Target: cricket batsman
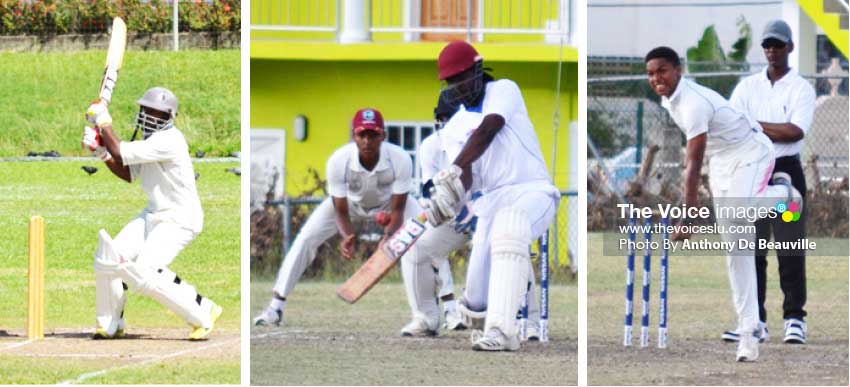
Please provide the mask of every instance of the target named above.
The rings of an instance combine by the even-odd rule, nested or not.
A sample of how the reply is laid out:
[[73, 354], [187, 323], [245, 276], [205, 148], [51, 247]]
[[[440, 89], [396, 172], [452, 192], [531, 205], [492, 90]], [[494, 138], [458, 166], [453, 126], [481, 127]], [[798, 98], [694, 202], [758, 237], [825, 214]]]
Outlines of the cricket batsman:
[[193, 341], [207, 339], [223, 309], [211, 300], [198, 293], [195, 288], [168, 268], [180, 252], [198, 236], [203, 226], [203, 212], [196, 189], [194, 172], [184, 135], [174, 124], [178, 111], [178, 100], [172, 92], [162, 87], [155, 87], [146, 91], [137, 102], [139, 106], [133, 139], [140, 130], [143, 136], [141, 141], [121, 141], [112, 129], [112, 119], [105, 101], [97, 101], [89, 106], [86, 115], [87, 121], [95, 127], [85, 126], [82, 142], [83, 147], [102, 159], [113, 174], [130, 183], [138, 180], [148, 198], [148, 205], [113, 238], [104, 230], [100, 230], [98, 247], [94, 255], [94, 265], [96, 280], [96, 327], [93, 339], [109, 339], [122, 337], [126, 326], [123, 314], [128, 288], [152, 298], [185, 320], [193, 328], [188, 338]]
[[[427, 316], [430, 320], [438, 319], [437, 303], [433, 296], [435, 286], [431, 285], [435, 276], [433, 267], [449, 267], [448, 257], [451, 252], [459, 249], [469, 243], [477, 223], [477, 218], [471, 211], [469, 205], [464, 205], [454, 219], [424, 233], [413, 247], [419, 253], [405, 256], [401, 263], [415, 280], [409, 282], [418, 286], [407, 286], [408, 298], [416, 301], [415, 314]], [[419, 145], [418, 156], [423, 182], [422, 195], [425, 200], [430, 199], [430, 193], [433, 186], [433, 176], [443, 169], [448, 168], [451, 164], [447, 154], [441, 147], [440, 134], [459, 107], [449, 103], [444, 91], [438, 99], [438, 103], [435, 109], [435, 133], [428, 137]], [[466, 307], [465, 300], [460, 299], [459, 310], [455, 311], [455, 302], [445, 302], [446, 308], [444, 312], [447, 330], [458, 330], [467, 328], [482, 329], [485, 313], [473, 313]], [[538, 339], [539, 303], [530, 299], [529, 311], [530, 325], [528, 330], [527, 339], [532, 340]], [[482, 116], [476, 112], [462, 112], [469, 115], [473, 121], [480, 122]], [[534, 275], [531, 271], [529, 288], [533, 287]], [[468, 196], [475, 199], [481, 195], [479, 191]], [[457, 125], [465, 120], [458, 118], [451, 125]], [[440, 282], [451, 281], [451, 276], [447, 279], [440, 276]], [[439, 294], [442, 300], [445, 290], [441, 290]], [[489, 75], [485, 73], [485, 79], [493, 80]], [[416, 258], [417, 262], [412, 262], [412, 258]], [[445, 270], [441, 269], [439, 275]]]
[[[431, 225], [439, 226], [455, 217], [471, 192], [481, 191], [482, 196], [472, 201], [472, 213], [478, 217], [468, 269], [466, 287], [463, 298], [466, 308], [475, 313], [486, 312], [484, 332], [473, 344], [473, 350], [492, 351], [515, 351], [521, 348], [516, 314], [527, 292], [530, 273], [530, 244], [547, 229], [554, 217], [560, 194], [550, 180], [539, 143], [518, 85], [509, 79], [490, 80], [483, 70], [483, 59], [469, 42], [453, 41], [442, 50], [438, 59], [438, 78], [445, 82], [447, 103], [460, 107], [440, 134], [441, 144], [452, 164], [433, 176], [434, 190], [424, 209]], [[475, 119], [471, 112], [480, 114], [480, 121]]]
[[[774, 173], [774, 147], [759, 123], [743, 113], [736, 110], [717, 92], [682, 77], [682, 69], [678, 54], [669, 47], [656, 47], [646, 55], [645, 62], [649, 85], [661, 98], [661, 103], [687, 138], [684, 204], [689, 207], [698, 207], [698, 188], [703, 161], [710, 159], [709, 177], [715, 208], [734, 200], [747, 207], [773, 208], [780, 201], [802, 205], [801, 195], [792, 185], [790, 176], [786, 173]], [[727, 256], [727, 267], [738, 324], [737, 331], [740, 335], [736, 356], [736, 361], [755, 361], [758, 357], [758, 339], [760, 332], [754, 250], [738, 249]], [[736, 226], [752, 225], [752, 220], [718, 217], [717, 221], [721, 230]], [[755, 241], [754, 233], [721, 233], [724, 242], [734, 242], [736, 247], [739, 239]], [[673, 240], [688, 239], [690, 235], [681, 231], [673, 234]], [[689, 222], [685, 220], [678, 225]]]

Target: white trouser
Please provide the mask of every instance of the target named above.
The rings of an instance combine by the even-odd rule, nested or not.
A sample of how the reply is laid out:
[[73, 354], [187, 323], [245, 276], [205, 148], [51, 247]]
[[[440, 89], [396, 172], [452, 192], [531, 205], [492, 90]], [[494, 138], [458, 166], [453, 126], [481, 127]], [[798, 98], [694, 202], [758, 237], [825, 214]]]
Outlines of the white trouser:
[[[117, 253], [127, 260], [135, 262], [139, 266], [157, 269], [166, 268], [170, 265], [179, 253], [184, 248], [195, 239], [198, 233], [180, 225], [168, 222], [153, 222], [149, 213], [145, 211], [125, 225], [113, 240]], [[96, 271], [96, 318], [98, 328], [104, 329], [110, 334], [114, 334], [122, 317], [127, 297], [120, 277], [114, 273]]]
[[[735, 147], [713, 156], [709, 165], [709, 179], [715, 206], [754, 207], [772, 208], [780, 201], [786, 201], [788, 197], [787, 187], [780, 185], [772, 186], [768, 185], [772, 175], [775, 160], [773, 146], [769, 139], [762, 133], [757, 133], [749, 140]], [[752, 332], [758, 329], [759, 315], [758, 311], [756, 273], [754, 255], [754, 251], [750, 249], [739, 249], [738, 239], [755, 240], [755, 233], [734, 234], [725, 231], [721, 235], [724, 242], [734, 242], [736, 250], [727, 256], [727, 266], [733, 302], [737, 316], [738, 332]], [[746, 229], [754, 224], [746, 219], [718, 217], [717, 222], [721, 230], [726, 230], [731, 226], [737, 226], [738, 230]]]
[[[401, 258], [402, 272], [409, 305], [414, 319], [424, 319], [433, 325], [440, 320], [438, 304], [436, 298], [438, 294], [436, 268], [447, 272], [449, 279], [451, 274], [448, 268], [448, 257], [451, 252], [461, 248], [470, 240], [469, 236], [456, 232], [451, 221], [434, 228], [427, 230], [417, 241], [408, 253]], [[452, 284], [446, 284], [443, 278], [439, 296], [446, 295]]]
[[[524, 185], [522, 186], [510, 186], [485, 194], [488, 199], [494, 201], [487, 207], [496, 209], [511, 206], [521, 209], [526, 215], [531, 226], [531, 235], [532, 239], [529, 244], [538, 238], [547, 230], [555, 216], [558, 204], [557, 189], [548, 185], [542, 186]], [[490, 234], [495, 213], [476, 213], [479, 217], [475, 232], [472, 239], [473, 245], [468, 265], [464, 296], [468, 307], [474, 311], [482, 311], [487, 309], [488, 289], [490, 274], [491, 243]]]
[[[338, 233], [334, 206], [331, 197], [324, 200], [311, 214], [300, 230], [285, 257], [278, 274], [273, 290], [278, 296], [287, 297], [291, 293], [300, 277], [315, 258], [319, 247], [329, 239]], [[349, 216], [352, 223], [363, 222], [377, 215], [378, 209], [365, 213], [349, 203]], [[408, 196], [404, 213], [404, 220], [418, 215], [421, 209], [417, 201], [413, 197]]]

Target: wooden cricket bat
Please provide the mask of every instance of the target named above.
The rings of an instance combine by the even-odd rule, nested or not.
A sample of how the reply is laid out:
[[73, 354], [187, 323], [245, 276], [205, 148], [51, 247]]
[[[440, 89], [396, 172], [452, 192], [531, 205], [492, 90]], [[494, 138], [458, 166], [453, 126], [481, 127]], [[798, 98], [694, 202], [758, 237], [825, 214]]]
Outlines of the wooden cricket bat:
[[355, 303], [369, 291], [374, 285], [380, 281], [383, 277], [408, 250], [429, 227], [424, 211], [420, 215], [409, 219], [388, 239], [378, 249], [336, 292], [339, 297], [350, 304]]
[[107, 103], [111, 102], [113, 91], [117, 80], [118, 72], [122, 65], [127, 39], [126, 23], [119, 17], [115, 17], [113, 21], [109, 46], [106, 58], [104, 73], [99, 93], [99, 98]]

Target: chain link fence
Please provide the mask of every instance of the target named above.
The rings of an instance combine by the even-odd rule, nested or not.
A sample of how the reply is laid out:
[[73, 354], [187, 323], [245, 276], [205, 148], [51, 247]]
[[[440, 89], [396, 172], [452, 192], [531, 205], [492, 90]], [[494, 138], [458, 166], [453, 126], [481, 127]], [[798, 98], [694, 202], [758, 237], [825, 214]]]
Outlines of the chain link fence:
[[[593, 231], [606, 230], [612, 227], [614, 203], [628, 201], [638, 196], [644, 196], [639, 202], [680, 202], [684, 159], [685, 137], [660, 104], [660, 99], [650, 88], [645, 76], [640, 75], [588, 78], [588, 190], [588, 230]], [[846, 74], [840, 75], [803, 74], [816, 87], [817, 97], [813, 124], [806, 136], [801, 158], [809, 187], [810, 219], [824, 219], [828, 223], [808, 222], [810, 236], [836, 234], [834, 224], [847, 224], [848, 144], [848, 79]], [[720, 72], [685, 74], [690, 78], [719, 92], [728, 99], [737, 82], [753, 72], [726, 71]], [[706, 205], [710, 205], [710, 193], [704, 188], [700, 195]], [[624, 70], [635, 67], [634, 63], [623, 63]], [[818, 216], [819, 211], [829, 216]]]
[[238, 48], [241, 25], [241, 0], [128, 0], [124, 1], [104, 0], [0, 0], [0, 50], [56, 50], [101, 48], [106, 46], [112, 19], [117, 16], [123, 18], [127, 25], [128, 33], [128, 48], [173, 50], [186, 49]]
[[[251, 213], [251, 265], [252, 275], [267, 277], [275, 275], [295, 237], [312, 212], [326, 198], [314, 196], [296, 198], [285, 198], [278, 200], [269, 200], [260, 206]], [[304, 273], [304, 278], [308, 278], [337, 281], [346, 278], [360, 267], [364, 261], [374, 252], [383, 233], [382, 229], [372, 218], [353, 225], [359, 233], [355, 256], [363, 258], [352, 261], [342, 260], [338, 250], [340, 238], [337, 234], [321, 246], [315, 260]], [[577, 262], [574, 253], [578, 239], [577, 220], [575, 216], [577, 209], [577, 193], [573, 191], [562, 192], [557, 220], [550, 228], [550, 245], [549, 249], [551, 281], [561, 283], [574, 280], [577, 269]], [[453, 253], [450, 258], [453, 274], [459, 281], [465, 276], [467, 260], [472, 246], [468, 246]], [[400, 274], [394, 269], [387, 277], [391, 280], [400, 280]]]

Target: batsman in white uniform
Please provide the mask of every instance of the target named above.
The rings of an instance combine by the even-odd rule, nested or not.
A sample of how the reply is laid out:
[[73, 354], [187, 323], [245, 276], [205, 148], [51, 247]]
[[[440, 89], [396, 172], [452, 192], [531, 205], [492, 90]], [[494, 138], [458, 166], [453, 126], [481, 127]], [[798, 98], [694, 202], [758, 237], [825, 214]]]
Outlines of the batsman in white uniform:
[[[195, 239], [203, 228], [203, 212], [196, 189], [194, 172], [185, 138], [182, 133], [174, 124], [178, 109], [177, 97], [170, 91], [159, 86], [146, 91], [137, 102], [140, 106], [133, 138], [130, 142], [121, 141], [112, 129], [112, 120], [105, 102], [98, 101], [89, 106], [86, 116], [94, 128], [86, 126], [82, 140], [83, 146], [104, 161], [113, 174], [128, 182], [139, 180], [149, 200], [147, 207], [112, 239], [104, 229], [99, 231], [99, 244], [94, 256], [94, 266], [96, 277], [96, 321], [95, 340], [123, 337], [125, 326], [123, 313], [129, 289], [152, 298], [185, 320], [192, 328], [189, 340], [207, 339], [223, 309], [207, 297], [199, 294], [194, 287], [167, 268], [180, 252]], [[143, 141], [133, 141], [140, 130], [143, 134]]]
[[[547, 229], [554, 218], [558, 206], [559, 192], [550, 180], [538, 140], [517, 84], [507, 79], [486, 82], [482, 58], [469, 43], [454, 40], [443, 49], [438, 59], [439, 79], [447, 82], [446, 99], [460, 107], [441, 134], [442, 148], [454, 163], [434, 176], [434, 192], [425, 209], [429, 223], [438, 226], [454, 218], [470, 192], [479, 191], [483, 194], [472, 203], [472, 211], [478, 218], [469, 265], [464, 296], [465, 306], [474, 312], [486, 312], [484, 334], [473, 343], [473, 349], [487, 351], [516, 351], [521, 346], [516, 316], [528, 288], [531, 243]], [[475, 120], [471, 112], [480, 113], [480, 120]]]
[[[463, 299], [459, 306], [464, 313], [455, 310], [455, 301], [445, 301], [445, 294], [453, 289], [452, 276], [443, 276], [442, 273], [450, 273], [448, 256], [454, 251], [460, 249], [470, 242], [478, 220], [468, 206], [464, 205], [454, 219], [437, 227], [427, 230], [412, 247], [417, 250], [417, 254], [409, 254], [402, 259], [402, 264], [412, 280], [406, 288], [409, 298], [415, 301], [414, 315], [425, 316], [427, 320], [439, 320], [437, 301], [433, 296], [435, 287], [433, 279], [437, 279], [442, 286], [438, 295], [444, 302], [445, 308], [444, 313], [447, 330], [460, 330], [470, 326], [481, 330], [485, 313], [475, 313], [468, 310]], [[421, 177], [424, 182], [422, 193], [424, 199], [430, 199], [430, 191], [433, 186], [432, 178], [441, 170], [449, 167], [451, 163], [446, 152], [442, 148], [440, 133], [445, 125], [458, 125], [465, 120], [450, 121], [458, 107], [449, 104], [441, 92], [435, 112], [435, 132], [424, 140], [420, 145], [417, 158], [420, 163]], [[530, 292], [529, 317], [530, 324], [527, 336], [528, 341], [538, 339], [539, 304], [534, 298], [534, 292]], [[480, 121], [481, 113], [472, 113], [472, 119]], [[529, 288], [533, 288], [534, 276], [532, 270]], [[476, 192], [469, 196], [476, 198], [481, 194]], [[436, 275], [433, 268], [440, 268]], [[485, 79], [492, 80], [486, 73]]]
[[[785, 173], [773, 173], [774, 161], [774, 148], [769, 138], [763, 134], [761, 126], [747, 115], [732, 108], [726, 100], [716, 92], [684, 78], [678, 54], [668, 47], [657, 47], [646, 54], [645, 61], [649, 84], [661, 98], [662, 105], [687, 137], [686, 153], [687, 165], [685, 173], [684, 204], [690, 207], [698, 207], [698, 189], [703, 161], [710, 159], [709, 178], [715, 207], [726, 206], [738, 206], [771, 208], [781, 201], [802, 203], [800, 194], [791, 184], [791, 178]], [[755, 361], [758, 357], [759, 316], [757, 298], [754, 250], [739, 248], [727, 256], [727, 266], [734, 304], [738, 319], [738, 330], [741, 334], [736, 356], [736, 361]], [[717, 221], [720, 228], [753, 225], [749, 219], [718, 217]], [[755, 240], [754, 233], [738, 234], [724, 233], [720, 236], [727, 242], [734, 242], [737, 248], [739, 239]], [[687, 239], [690, 235], [683, 233], [674, 233], [673, 240]], [[775, 185], [767, 185], [772, 180]]]
[[[327, 187], [329, 195], [312, 213], [297, 235], [280, 268], [270, 303], [254, 321], [254, 325], [281, 325], [287, 299], [300, 277], [315, 257], [320, 246], [337, 233], [342, 236], [339, 249], [344, 259], [353, 259], [354, 246], [357, 236], [355, 225], [374, 219], [380, 211], [390, 212], [390, 222], [384, 228], [385, 237], [392, 234], [406, 219], [417, 215], [422, 210], [415, 199], [410, 196], [412, 185], [412, 163], [408, 154], [398, 146], [385, 142], [384, 120], [381, 114], [377, 109], [365, 108], [356, 112], [352, 121], [353, 142], [345, 145], [334, 152], [327, 162]], [[436, 334], [436, 325], [431, 333]]]

